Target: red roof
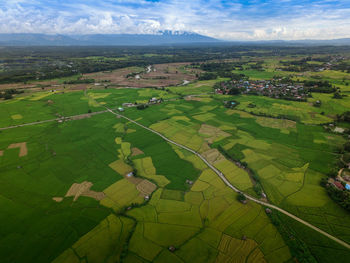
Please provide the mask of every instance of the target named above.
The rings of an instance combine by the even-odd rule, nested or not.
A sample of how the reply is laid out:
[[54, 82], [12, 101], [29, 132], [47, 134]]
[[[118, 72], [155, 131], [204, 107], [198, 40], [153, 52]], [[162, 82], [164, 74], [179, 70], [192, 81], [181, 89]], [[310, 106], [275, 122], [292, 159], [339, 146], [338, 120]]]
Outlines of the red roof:
[[340, 182], [336, 181], [335, 180], [334, 184], [338, 189], [342, 190], [346, 189], [344, 187]]

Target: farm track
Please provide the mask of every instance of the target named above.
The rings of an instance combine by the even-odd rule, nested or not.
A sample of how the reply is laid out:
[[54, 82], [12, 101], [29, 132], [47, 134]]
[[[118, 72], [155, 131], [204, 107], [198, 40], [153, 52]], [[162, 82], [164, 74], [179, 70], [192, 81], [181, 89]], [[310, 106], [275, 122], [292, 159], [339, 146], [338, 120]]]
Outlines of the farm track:
[[95, 115], [96, 115], [108, 112], [108, 110], [104, 110], [104, 111], [93, 112], [91, 113], [74, 115], [70, 116], [52, 119], [40, 121], [35, 122], [27, 123], [16, 125], [5, 127], [0, 128], [0, 131], [5, 130], [21, 127], [35, 125], [40, 124], [57, 121], [64, 121], [77, 120]]
[[[51, 119], [40, 121], [33, 122], [4, 127], [0, 127], [0, 131], [15, 128], [34, 125], [40, 124], [57, 121], [61, 120], [64, 121], [75, 120], [79, 120], [79, 117], [84, 117], [91, 116], [99, 114], [108, 112], [108, 110], [104, 110], [104, 111], [93, 112], [91, 113], [74, 115], [65, 117], [64, 116], [59, 118]], [[188, 97], [194, 97], [211, 94], [209, 93], [201, 93], [203, 94], [186, 95], [185, 98]], [[182, 98], [174, 98], [172, 99], [167, 99], [163, 101], [166, 102], [179, 100]], [[128, 87], [131, 89], [138, 89], [140, 88]], [[86, 90], [84, 90], [84, 95], [87, 96], [89, 96], [86, 94]], [[133, 105], [135, 106], [129, 106], [131, 107], [135, 107], [138, 105]], [[147, 105], [150, 105], [148, 102]]]
[[173, 144], [194, 154], [200, 158], [205, 164], [219, 176], [226, 185], [236, 192], [244, 195], [248, 199], [254, 202], [267, 207], [274, 209], [295, 220], [314, 230], [323, 235], [336, 242], [346, 248], [350, 250], [350, 245], [337, 237], [333, 236], [328, 233], [309, 223], [300, 218], [277, 206], [260, 200], [253, 197], [243, 192], [231, 184], [224, 175], [224, 174], [208, 162], [202, 155], [197, 152], [166, 137], [160, 133], [145, 126], [123, 115], [117, 113], [110, 109], [105, 107], [107, 111], [117, 116], [118, 117], [123, 118], [138, 126], [151, 132], [157, 135], [169, 143]]

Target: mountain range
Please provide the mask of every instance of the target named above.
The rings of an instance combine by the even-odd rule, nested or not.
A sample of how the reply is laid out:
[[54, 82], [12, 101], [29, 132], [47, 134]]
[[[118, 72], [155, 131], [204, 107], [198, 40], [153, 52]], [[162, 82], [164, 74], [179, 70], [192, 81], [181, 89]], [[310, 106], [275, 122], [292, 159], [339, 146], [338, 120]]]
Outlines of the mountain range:
[[131, 46], [161, 45], [178, 44], [203, 43], [212, 43], [221, 42], [220, 40], [194, 33], [175, 31], [163, 31], [156, 34], [97, 34], [75, 35], [58, 35], [36, 34], [18, 33], [20, 34], [0, 34], [0, 45], [3, 46]]
[[139, 46], [162, 45], [185, 45], [192, 44], [231, 45], [264, 45], [287, 46], [294, 46], [313, 45], [317, 46], [332, 45], [338, 46], [345, 45], [350, 45], [350, 38], [323, 40], [278, 40], [256, 41], [225, 41], [202, 35], [196, 33], [175, 31], [161, 31], [156, 34], [97, 34], [75, 35], [62, 35], [58, 34], [54, 35], [44, 34], [20, 33], [6, 34], [0, 34], [0, 46]]

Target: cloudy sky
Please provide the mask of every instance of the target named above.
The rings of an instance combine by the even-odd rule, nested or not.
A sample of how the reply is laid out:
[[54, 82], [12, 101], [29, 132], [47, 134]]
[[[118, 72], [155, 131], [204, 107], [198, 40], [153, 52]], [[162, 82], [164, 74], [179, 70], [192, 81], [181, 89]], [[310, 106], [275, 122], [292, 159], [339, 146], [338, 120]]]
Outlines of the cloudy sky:
[[127, 1], [121, 0], [0, 0], [0, 33], [38, 33], [61, 34], [127, 33], [154, 33], [160, 30], [172, 30], [189, 31], [227, 40], [256, 40], [287, 39], [329, 39], [350, 37], [350, 0], [299, 1], [287, 0], [252, 0], [248, 1], [190, 0], [131, 0]]

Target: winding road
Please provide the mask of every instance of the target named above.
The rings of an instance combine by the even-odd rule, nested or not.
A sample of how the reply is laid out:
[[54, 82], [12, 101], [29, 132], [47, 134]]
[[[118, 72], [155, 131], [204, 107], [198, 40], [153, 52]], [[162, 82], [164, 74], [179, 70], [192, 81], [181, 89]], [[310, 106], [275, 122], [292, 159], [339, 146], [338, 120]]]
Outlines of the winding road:
[[170, 143], [188, 151], [194, 154], [200, 158], [205, 164], [219, 176], [226, 185], [236, 192], [244, 195], [248, 199], [254, 202], [267, 207], [274, 209], [295, 220], [314, 230], [323, 235], [334, 241], [348, 249], [350, 249], [350, 245], [336, 237], [331, 235], [298, 217], [279, 207], [275, 205], [262, 201], [251, 196], [241, 191], [230, 183], [221, 171], [220, 171], [207, 161], [202, 155], [195, 151], [168, 138], [160, 133], [133, 120], [121, 114], [119, 114], [110, 109], [105, 107], [107, 111], [121, 118], [123, 118], [157, 135], [166, 141]]
[[153, 133], [157, 135], [166, 141], [181, 148], [194, 154], [200, 158], [207, 166], [219, 176], [226, 185], [236, 192], [244, 195], [248, 199], [254, 202], [267, 207], [274, 209], [295, 220], [314, 230], [323, 235], [336, 242], [346, 248], [350, 250], [350, 245], [342, 240], [320, 229], [300, 218], [277, 206], [260, 200], [249, 195], [243, 192], [231, 184], [224, 175], [224, 174], [207, 161], [202, 155], [195, 151], [166, 137], [160, 133], [133, 120], [121, 114], [115, 112], [111, 109], [103, 106], [107, 110], [84, 114], [76, 115], [46, 120], [29, 123], [22, 124], [0, 128], [0, 131], [14, 128], [33, 125], [56, 121], [63, 120], [65, 121], [70, 120], [77, 120], [81, 117], [91, 116], [108, 112], [112, 113], [118, 117], [123, 118], [136, 125]]

